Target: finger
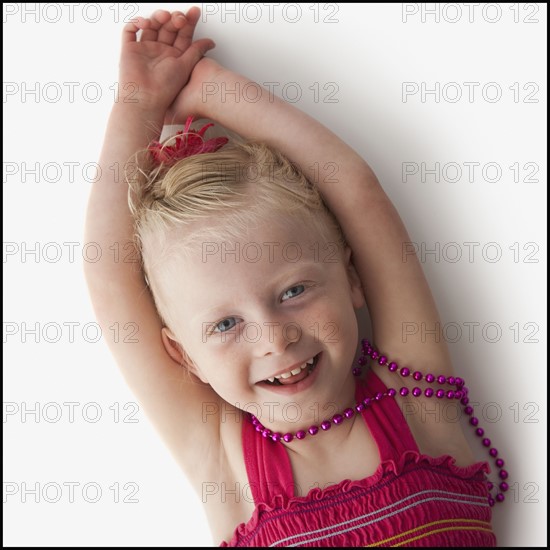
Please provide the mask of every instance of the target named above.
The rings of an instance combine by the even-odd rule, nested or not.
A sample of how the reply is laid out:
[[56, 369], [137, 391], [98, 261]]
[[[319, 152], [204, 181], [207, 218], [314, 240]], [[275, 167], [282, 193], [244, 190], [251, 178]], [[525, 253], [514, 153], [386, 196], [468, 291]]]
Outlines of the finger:
[[159, 30], [157, 41], [170, 45], [174, 45], [180, 30], [184, 28], [188, 24], [187, 20], [182, 12], [173, 12], [168, 20], [162, 26]]
[[157, 37], [157, 31], [150, 26], [150, 27], [144, 30], [141, 35], [140, 40], [141, 41], [155, 41]]
[[205, 39], [200, 39], [192, 43], [190, 47], [183, 54], [180, 59], [184, 63], [186, 67], [190, 67], [193, 68], [207, 52], [215, 47], [217, 45], [210, 39]]
[[201, 11], [199, 7], [197, 6], [193, 6], [187, 11], [186, 16], [187, 20], [194, 26], [196, 25], [200, 17]]
[[179, 31], [188, 21], [184, 13], [180, 11], [173, 11], [172, 14], [171, 22], [176, 30], [176, 32], [180, 32]]
[[141, 41], [157, 41], [158, 37], [158, 31], [166, 21], [170, 18], [170, 14], [165, 10], [158, 10], [153, 13], [150, 19], [150, 24], [148, 28], [142, 33], [141, 37]]
[[180, 28], [177, 37], [173, 44], [177, 48], [182, 51], [186, 50], [192, 42], [195, 28], [200, 16], [200, 9], [197, 7], [192, 7], [184, 17], [186, 24]]
[[122, 38], [123, 43], [134, 42], [137, 40], [137, 32], [140, 30], [146, 29], [150, 24], [149, 20], [142, 18], [136, 18], [125, 25], [123, 29]]

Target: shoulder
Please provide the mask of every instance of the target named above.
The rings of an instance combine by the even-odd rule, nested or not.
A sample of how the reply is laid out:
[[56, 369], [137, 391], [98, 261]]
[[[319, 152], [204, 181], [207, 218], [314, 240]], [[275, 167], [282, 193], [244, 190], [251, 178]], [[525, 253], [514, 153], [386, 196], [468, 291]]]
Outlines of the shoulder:
[[[422, 357], [422, 347], [411, 346], [408, 350], [394, 345], [395, 354], [389, 345], [387, 349], [380, 348], [379, 355], [387, 357], [387, 364], [379, 365], [379, 359], [370, 359], [370, 367], [387, 388], [394, 388], [397, 392], [394, 398], [403, 417], [421, 453], [434, 457], [448, 454], [455, 458], [457, 465], [470, 465], [474, 460], [474, 455], [466, 439], [464, 431], [465, 424], [463, 408], [459, 399], [447, 397], [447, 392], [456, 390], [457, 386], [449, 384], [449, 378], [456, 378], [448, 355], [441, 349], [439, 354]], [[390, 370], [388, 365], [393, 362], [397, 365], [397, 370]], [[416, 387], [423, 392], [417, 396], [412, 395]], [[443, 390], [446, 394], [442, 397], [437, 397], [437, 390]], [[444, 377], [446, 381], [442, 384], [436, 380], [440, 377]], [[434, 378], [434, 382], [427, 382], [432, 379], [431, 374]], [[403, 372], [405, 376], [401, 373], [401, 369], [408, 369]]]

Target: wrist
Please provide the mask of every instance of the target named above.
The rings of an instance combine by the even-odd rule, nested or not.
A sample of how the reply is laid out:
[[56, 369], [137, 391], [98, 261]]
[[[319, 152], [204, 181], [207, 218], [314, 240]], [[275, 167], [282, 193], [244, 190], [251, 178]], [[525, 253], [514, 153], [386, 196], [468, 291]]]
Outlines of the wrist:
[[127, 116], [144, 120], [150, 119], [152, 120], [163, 119], [167, 109], [154, 103], [141, 98], [133, 97], [135, 98], [118, 98], [113, 104], [112, 111], [118, 113], [123, 113]]
[[120, 77], [114, 100], [114, 104], [118, 106], [123, 105], [132, 108], [138, 109], [146, 113], [152, 113], [158, 111], [166, 112], [168, 105], [162, 93], [152, 91], [145, 89], [146, 87], [136, 82], [126, 80], [122, 77]]
[[118, 133], [127, 140], [132, 140], [140, 141], [143, 146], [153, 140], [158, 140], [163, 127], [165, 111], [157, 106], [146, 105], [138, 103], [132, 103], [116, 102], [113, 106], [110, 116], [110, 125]]
[[232, 92], [227, 90], [234, 90], [236, 77], [234, 73], [222, 66], [218, 66], [211, 74], [207, 80], [203, 80], [200, 88], [195, 95], [193, 99], [193, 111], [198, 117], [218, 120], [220, 110], [227, 106], [227, 100], [226, 95], [230, 96]]

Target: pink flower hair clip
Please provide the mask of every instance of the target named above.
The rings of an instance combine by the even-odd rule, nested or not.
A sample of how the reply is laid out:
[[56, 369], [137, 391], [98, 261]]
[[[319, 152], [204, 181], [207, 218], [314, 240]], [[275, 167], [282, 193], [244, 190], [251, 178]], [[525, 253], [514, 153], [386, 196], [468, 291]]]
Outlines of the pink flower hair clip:
[[164, 145], [154, 140], [149, 146], [148, 149], [157, 164], [164, 164], [169, 166], [184, 158], [195, 155], [206, 153], [215, 152], [228, 142], [228, 138], [224, 137], [218, 137], [205, 140], [203, 137], [207, 129], [214, 125], [212, 122], [205, 125], [198, 131], [190, 128], [194, 117], [190, 116], [187, 119], [184, 130], [177, 132], [173, 139], [176, 142], [172, 145]]

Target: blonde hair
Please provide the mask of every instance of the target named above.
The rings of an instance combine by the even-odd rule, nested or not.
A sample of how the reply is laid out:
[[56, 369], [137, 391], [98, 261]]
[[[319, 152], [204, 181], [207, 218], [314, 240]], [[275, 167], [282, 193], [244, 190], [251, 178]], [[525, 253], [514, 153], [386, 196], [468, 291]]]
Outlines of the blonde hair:
[[317, 189], [284, 155], [263, 143], [250, 141], [233, 140], [215, 152], [195, 155], [183, 159], [170, 166], [154, 166], [147, 152], [141, 152], [138, 156], [139, 177], [129, 179], [129, 206], [134, 218], [135, 244], [141, 255], [143, 269], [160, 315], [167, 326], [176, 333], [176, 319], [169, 306], [171, 302], [166, 292], [173, 274], [178, 271], [175, 260], [208, 239], [232, 241], [243, 237], [251, 226], [260, 223], [267, 214], [280, 214], [284, 220], [292, 217], [315, 228], [327, 242], [335, 242], [342, 251], [345, 243], [341, 229], [334, 217], [325, 206]]

